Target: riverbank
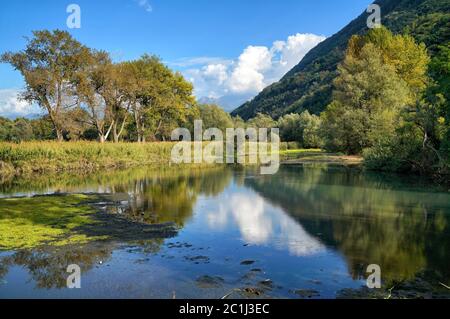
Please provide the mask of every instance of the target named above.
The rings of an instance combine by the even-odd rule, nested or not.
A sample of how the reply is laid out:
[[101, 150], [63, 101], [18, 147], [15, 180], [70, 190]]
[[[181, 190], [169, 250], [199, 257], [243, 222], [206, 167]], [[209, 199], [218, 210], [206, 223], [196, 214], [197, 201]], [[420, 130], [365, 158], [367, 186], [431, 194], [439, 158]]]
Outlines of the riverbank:
[[351, 167], [362, 167], [364, 159], [360, 156], [351, 156], [332, 153], [328, 153], [322, 150], [318, 149], [300, 149], [298, 150], [294, 150], [280, 151], [280, 155], [282, 164], [290, 165], [301, 164], [321, 164], [342, 166]]
[[25, 175], [36, 173], [45, 173], [72, 172], [76, 171], [87, 172], [94, 172], [103, 169], [116, 169], [147, 165], [169, 164], [173, 143], [116, 143], [118, 144], [106, 143], [102, 144], [94, 142], [68, 142], [64, 143], [52, 142], [26, 142], [17, 144], [11, 143], [0, 143], [0, 175], [4, 176]]
[[[1, 142], [0, 147], [0, 176], [4, 177], [23, 176], [46, 173], [78, 172], [87, 173], [108, 169], [121, 169], [141, 166], [160, 165], [169, 165], [174, 142], [146, 143], [119, 143], [75, 142], [25, 142], [17, 144]], [[339, 155], [325, 152], [319, 149], [301, 149], [299, 150], [288, 150], [280, 151], [280, 158], [283, 164], [306, 164], [315, 163], [341, 165], [362, 165], [362, 158]]]

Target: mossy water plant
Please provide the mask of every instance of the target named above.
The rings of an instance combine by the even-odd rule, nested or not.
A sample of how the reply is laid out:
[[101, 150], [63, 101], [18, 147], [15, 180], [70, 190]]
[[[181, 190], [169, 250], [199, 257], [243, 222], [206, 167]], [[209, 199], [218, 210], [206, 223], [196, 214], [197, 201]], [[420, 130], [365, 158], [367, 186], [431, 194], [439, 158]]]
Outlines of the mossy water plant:
[[57, 246], [78, 243], [85, 243], [99, 238], [89, 237], [84, 234], [76, 232], [75, 229], [91, 224], [97, 223], [92, 217], [96, 210], [86, 202], [93, 199], [86, 195], [76, 194], [66, 195], [38, 196], [26, 198], [8, 198], [0, 199], [0, 250], [8, 250], [27, 249], [47, 244]]

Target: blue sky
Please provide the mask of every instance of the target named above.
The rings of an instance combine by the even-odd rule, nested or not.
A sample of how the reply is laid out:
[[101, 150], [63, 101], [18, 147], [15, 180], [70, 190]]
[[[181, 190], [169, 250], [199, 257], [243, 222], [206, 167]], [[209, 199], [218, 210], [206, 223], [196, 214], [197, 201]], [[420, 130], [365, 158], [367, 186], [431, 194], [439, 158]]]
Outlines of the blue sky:
[[[13, 0], [0, 2], [0, 52], [22, 50], [25, 46], [25, 36], [30, 36], [32, 30], [51, 29], [61, 29], [69, 31], [77, 39], [88, 46], [109, 51], [116, 62], [135, 58], [145, 53], [157, 54], [171, 68], [182, 72], [195, 85], [195, 93], [198, 98], [207, 97], [219, 100], [229, 109], [254, 96], [263, 88], [277, 80], [303, 57], [315, 45], [338, 31], [367, 8], [371, 0], [222, 0], [102, 0], [98, 1], [86, 0], [57, 1], [53, 0], [30, 1], [26, 0]], [[20, 74], [7, 65], [0, 64], [0, 115], [20, 114], [35, 111], [24, 103], [16, 100], [15, 95], [24, 85]], [[72, 3], [78, 4], [81, 9], [81, 29], [68, 29], [66, 7]]]

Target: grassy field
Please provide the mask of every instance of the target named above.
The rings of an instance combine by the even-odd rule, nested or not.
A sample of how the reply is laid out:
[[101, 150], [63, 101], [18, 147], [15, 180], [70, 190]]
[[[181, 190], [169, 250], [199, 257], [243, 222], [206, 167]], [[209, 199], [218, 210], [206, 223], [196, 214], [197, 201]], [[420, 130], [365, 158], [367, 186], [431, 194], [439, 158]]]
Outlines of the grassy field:
[[0, 173], [4, 175], [13, 174], [19, 175], [23, 174], [45, 172], [80, 171], [93, 171], [106, 168], [122, 168], [142, 165], [161, 164], [169, 163], [173, 143], [146, 143], [142, 144], [132, 143], [117, 143], [119, 144], [106, 143], [102, 144], [94, 142], [68, 142], [64, 143], [52, 142], [27, 142], [18, 144], [10, 143], [0, 143]]
[[[24, 142], [20, 144], [0, 142], [0, 177], [19, 175], [29, 175], [35, 173], [87, 172], [92, 172], [104, 169], [116, 169], [141, 166], [169, 164], [174, 143], [170, 142], [158, 143], [119, 143], [115, 144], [111, 143], [83, 142]], [[335, 154], [327, 153], [319, 149], [288, 149], [279, 151], [281, 162], [289, 164], [328, 163], [342, 165], [358, 165], [362, 163], [362, 159], [358, 157], [352, 157]]]

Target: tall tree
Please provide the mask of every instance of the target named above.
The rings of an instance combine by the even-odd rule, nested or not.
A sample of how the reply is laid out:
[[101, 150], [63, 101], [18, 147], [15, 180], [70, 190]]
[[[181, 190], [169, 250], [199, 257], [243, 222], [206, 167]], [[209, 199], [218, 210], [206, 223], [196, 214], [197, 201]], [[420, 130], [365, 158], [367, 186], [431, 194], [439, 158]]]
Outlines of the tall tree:
[[152, 101], [150, 97], [155, 95], [152, 89], [154, 88], [152, 79], [154, 78], [153, 69], [157, 58], [153, 57], [145, 56], [140, 59], [133, 61], [123, 63], [121, 66], [122, 73], [124, 78], [124, 89], [126, 97], [130, 104], [130, 109], [132, 113], [138, 142], [144, 142], [146, 137], [146, 119], [148, 110], [148, 106]]
[[311, 114], [307, 111], [305, 111], [300, 114], [299, 122], [302, 136], [301, 141], [303, 147], [308, 148], [318, 148], [322, 146], [322, 141], [319, 133], [320, 131], [321, 121], [319, 116]]
[[47, 111], [59, 141], [64, 140], [64, 122], [65, 118], [64, 113], [79, 103], [75, 95], [75, 90], [73, 82], [74, 76], [83, 66], [86, 61], [89, 54], [89, 50], [73, 38], [68, 32], [57, 30], [53, 31], [37, 31], [33, 32], [33, 38], [28, 40], [25, 51], [14, 53], [9, 52], [2, 55], [0, 61], [9, 63], [17, 70], [21, 72], [24, 77], [26, 84], [26, 90], [21, 94], [21, 98], [31, 103], [36, 103]]
[[227, 128], [233, 128], [234, 124], [232, 119], [229, 113], [225, 112], [222, 108], [216, 105], [212, 104], [199, 105], [200, 117], [203, 122], [204, 129], [214, 128], [218, 128], [223, 132], [225, 132]]
[[413, 37], [406, 35], [395, 35], [385, 27], [382, 27], [371, 30], [363, 36], [354, 36], [350, 39], [346, 57], [351, 57], [356, 59], [360, 58], [363, 53], [363, 48], [368, 44], [372, 44], [379, 50], [383, 65], [388, 65], [394, 68], [397, 75], [407, 84], [413, 99], [420, 95], [427, 86], [427, 78], [425, 75], [428, 68], [429, 58], [425, 44], [416, 42]]
[[302, 140], [303, 134], [302, 129], [300, 125], [300, 114], [294, 113], [290, 113], [292, 114], [287, 114], [281, 117], [278, 121], [278, 126], [280, 130], [280, 137], [282, 141], [293, 142], [297, 142], [301, 143], [303, 139]]
[[174, 73], [164, 65], [163, 65], [158, 57], [154, 56], [146, 55], [135, 61], [125, 63], [124, 67], [127, 81], [126, 86], [131, 107], [134, 118], [137, 137], [138, 142], [145, 142], [148, 137], [154, 139], [158, 138], [163, 139], [170, 135], [170, 131], [180, 123], [185, 121], [189, 113], [189, 109], [195, 104], [195, 100], [192, 94], [193, 89], [192, 84], [188, 82], [178, 73]]
[[181, 73], [178, 72], [170, 74], [172, 75], [164, 80], [166, 80], [163, 86], [162, 99], [158, 99], [154, 114], [157, 114], [156, 118], [158, 119], [154, 133], [154, 137], [159, 137], [164, 140], [171, 137], [171, 131], [181, 124], [185, 123], [189, 116], [196, 110], [192, 110], [196, 104], [196, 101], [193, 95], [193, 85], [189, 82], [185, 80]]
[[117, 64], [114, 64], [110, 74], [111, 78], [111, 84], [110, 89], [106, 90], [102, 95], [112, 114], [112, 130], [114, 142], [118, 142], [123, 134], [126, 126], [129, 121], [131, 107], [134, 100], [132, 94], [130, 94], [129, 80], [127, 70], [125, 63], [121, 63]]
[[270, 116], [266, 114], [260, 113], [259, 112], [256, 116], [248, 121], [247, 126], [253, 128], [257, 128], [257, 129], [261, 128], [265, 128], [269, 129], [275, 127], [277, 124], [275, 120]]
[[[351, 39], [345, 59], [338, 67], [339, 75], [334, 82], [333, 103], [323, 114], [323, 133], [327, 147], [334, 150], [360, 154], [363, 149], [382, 143], [392, 139], [401, 120], [400, 113], [408, 106], [414, 105], [427, 81], [426, 70], [429, 59], [423, 45], [416, 44], [409, 36], [393, 35], [386, 28], [370, 30], [366, 36], [355, 36]], [[398, 54], [399, 49], [404, 53]]]
[[447, 160], [448, 165], [450, 166], [450, 41], [438, 47], [437, 53], [430, 63], [429, 73], [434, 82], [429, 89], [428, 95], [435, 96], [441, 96], [441, 101], [439, 111], [438, 109], [439, 116], [438, 120], [443, 127], [444, 135], [441, 147], [443, 153]]
[[[77, 75], [77, 92], [83, 102], [88, 110], [90, 123], [97, 131], [99, 141], [102, 143], [107, 140], [113, 130], [116, 132], [115, 137], [120, 135], [117, 132], [117, 125], [120, 115], [115, 113], [120, 112], [120, 106], [123, 102], [123, 95], [121, 85], [123, 81], [120, 77], [119, 66], [113, 64], [107, 52], [92, 50], [90, 55], [89, 60], [82, 72]], [[114, 139], [118, 141], [118, 137]]]

